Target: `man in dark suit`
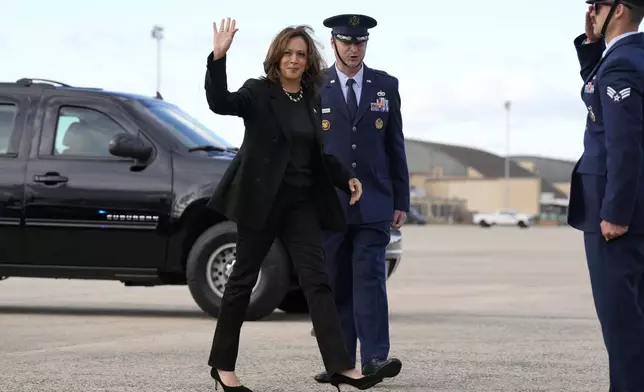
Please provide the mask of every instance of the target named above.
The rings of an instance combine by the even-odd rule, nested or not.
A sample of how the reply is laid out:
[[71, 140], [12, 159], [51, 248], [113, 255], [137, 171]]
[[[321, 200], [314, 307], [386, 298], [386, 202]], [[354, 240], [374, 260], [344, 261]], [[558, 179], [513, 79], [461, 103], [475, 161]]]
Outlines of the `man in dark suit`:
[[594, 301], [609, 359], [611, 392], [627, 392], [644, 391], [644, 161], [643, 157], [644, 105], [644, 35], [637, 31], [644, 15], [644, 0], [635, 0], [607, 2], [590, 0], [586, 21], [586, 33], [576, 38], [575, 43], [584, 82], [582, 97], [588, 112], [584, 141], [584, 151], [572, 174], [569, 214], [568, 220], [570, 225], [584, 232], [585, 249]]
[[[377, 373], [394, 378], [401, 370], [401, 361], [395, 358], [388, 358], [390, 350], [385, 251], [389, 243], [391, 227], [401, 228], [409, 208], [409, 177], [402, 128], [401, 105], [397, 79], [383, 71], [369, 68], [363, 63], [370, 29], [378, 23], [372, 18], [362, 15], [341, 15], [325, 19], [324, 26], [332, 28], [331, 42], [337, 62], [326, 70], [326, 84], [320, 91], [322, 102], [321, 108], [326, 152], [335, 155], [341, 163], [351, 168], [362, 183], [364, 192], [362, 199], [353, 206], [344, 206], [349, 228], [343, 232], [328, 235], [325, 242], [325, 251], [347, 347], [354, 360], [359, 339], [363, 375]], [[320, 373], [314, 377], [319, 382], [328, 382], [327, 373]], [[346, 204], [347, 198], [340, 193], [341, 203]]]

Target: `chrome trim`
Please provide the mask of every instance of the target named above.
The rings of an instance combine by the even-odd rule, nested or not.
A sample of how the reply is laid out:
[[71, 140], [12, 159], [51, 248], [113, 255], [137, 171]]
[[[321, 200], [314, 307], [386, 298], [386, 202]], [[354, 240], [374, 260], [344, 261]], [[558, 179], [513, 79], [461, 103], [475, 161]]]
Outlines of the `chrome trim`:
[[0, 226], [20, 226], [21, 224], [21, 219], [19, 218], [9, 218], [4, 217], [0, 218]]
[[158, 222], [151, 221], [149, 222], [138, 222], [134, 221], [130, 222], [114, 221], [86, 221], [82, 220], [72, 221], [52, 219], [33, 219], [27, 218], [25, 222], [25, 226], [34, 227], [55, 227], [78, 228], [101, 229], [121, 229], [144, 230], [156, 230]]

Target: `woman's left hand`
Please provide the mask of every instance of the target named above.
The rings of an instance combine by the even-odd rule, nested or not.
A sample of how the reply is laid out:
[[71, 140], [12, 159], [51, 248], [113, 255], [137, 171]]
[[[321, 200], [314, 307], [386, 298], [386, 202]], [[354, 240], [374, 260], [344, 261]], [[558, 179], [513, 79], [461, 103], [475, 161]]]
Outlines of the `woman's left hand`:
[[350, 205], [354, 205], [361, 197], [362, 193], [362, 185], [360, 181], [356, 178], [353, 178], [349, 180], [349, 186], [351, 193]]

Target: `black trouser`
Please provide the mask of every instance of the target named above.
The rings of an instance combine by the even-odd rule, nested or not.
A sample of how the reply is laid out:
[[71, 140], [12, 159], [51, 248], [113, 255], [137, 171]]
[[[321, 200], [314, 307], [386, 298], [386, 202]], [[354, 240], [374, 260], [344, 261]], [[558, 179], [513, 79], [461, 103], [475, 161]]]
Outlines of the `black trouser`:
[[278, 193], [275, 204], [263, 230], [258, 232], [238, 225], [237, 257], [233, 270], [226, 285], [217, 323], [208, 364], [214, 368], [225, 371], [234, 371], [238, 352], [240, 331], [253, 288], [257, 280], [261, 264], [277, 236], [281, 237], [294, 263], [300, 286], [306, 296], [313, 325], [325, 368], [331, 374], [354, 368], [345, 345], [325, 263], [322, 245], [323, 237], [316, 211], [312, 205], [310, 190], [306, 188], [297, 188], [284, 184]]

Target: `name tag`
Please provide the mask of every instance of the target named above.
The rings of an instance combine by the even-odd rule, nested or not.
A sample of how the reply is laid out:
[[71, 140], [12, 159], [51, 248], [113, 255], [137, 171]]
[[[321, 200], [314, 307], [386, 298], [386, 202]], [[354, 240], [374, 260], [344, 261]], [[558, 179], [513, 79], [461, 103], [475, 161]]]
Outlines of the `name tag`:
[[331, 111], [331, 109], [329, 108], [322, 108], [322, 112], [323, 114], [328, 113], [332, 112]]

